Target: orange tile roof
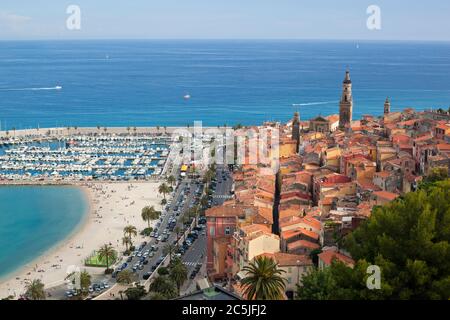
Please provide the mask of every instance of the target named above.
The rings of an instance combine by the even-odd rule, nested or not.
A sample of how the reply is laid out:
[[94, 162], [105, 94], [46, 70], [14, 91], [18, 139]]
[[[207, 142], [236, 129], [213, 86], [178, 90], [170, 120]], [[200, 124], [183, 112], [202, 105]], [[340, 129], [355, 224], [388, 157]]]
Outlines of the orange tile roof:
[[271, 233], [271, 231], [267, 226], [260, 224], [249, 224], [251, 225], [243, 226], [240, 228], [247, 236], [252, 234], [253, 233], [261, 232], [266, 233]]
[[386, 178], [390, 176], [391, 174], [390, 172], [386, 171], [382, 171], [380, 172], [376, 172], [375, 175], [382, 178]]
[[280, 267], [297, 266], [311, 266], [313, 265], [312, 261], [310, 257], [306, 255], [301, 255], [285, 253], [278, 252], [273, 254], [271, 253], [264, 253], [258, 256], [264, 256], [273, 259]]
[[399, 197], [399, 194], [386, 191], [377, 191], [372, 193], [374, 194], [374, 195], [381, 198], [391, 201], [392, 201]]
[[297, 241], [290, 243], [287, 244], [287, 247], [288, 251], [294, 250], [300, 248], [307, 248], [312, 250], [320, 248], [320, 245], [316, 243], [310, 242], [312, 241], [302, 240], [297, 240]]
[[271, 223], [273, 223], [273, 210], [269, 208], [262, 207], [258, 207], [257, 210], [257, 214], [264, 218], [266, 220], [270, 222]]
[[342, 254], [334, 251], [332, 250], [328, 250], [323, 252], [318, 255], [319, 259], [323, 261], [326, 265], [331, 265], [331, 262], [335, 259], [336, 259], [344, 263], [349, 266], [354, 266], [354, 261], [353, 259]]
[[280, 228], [281, 228], [298, 224], [305, 224], [315, 229], [320, 230], [321, 226], [320, 221], [317, 220], [311, 217], [306, 217], [292, 216], [280, 220]]
[[441, 151], [441, 150], [445, 150], [446, 151], [450, 150], [450, 144], [440, 143], [436, 145], [437, 149]]
[[357, 183], [361, 188], [366, 189], [372, 190], [375, 191], [380, 191], [381, 189], [380, 187], [375, 185], [370, 179], [361, 178], [357, 180]]
[[301, 235], [299, 234], [303, 234], [313, 239], [318, 240], [320, 235], [315, 232], [301, 228], [295, 228], [297, 229], [289, 230], [281, 232], [281, 237], [284, 239], [289, 239]]
[[339, 121], [339, 115], [335, 114], [333, 115], [327, 116], [326, 118], [330, 123], [334, 123]]

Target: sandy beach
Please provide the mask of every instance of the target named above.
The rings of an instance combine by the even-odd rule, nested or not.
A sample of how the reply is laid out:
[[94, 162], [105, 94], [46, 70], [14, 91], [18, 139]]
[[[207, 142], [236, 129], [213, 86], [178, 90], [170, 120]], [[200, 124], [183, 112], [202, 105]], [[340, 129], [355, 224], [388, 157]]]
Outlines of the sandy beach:
[[[92, 274], [101, 274], [105, 268], [96, 268], [84, 267], [84, 259], [104, 244], [110, 244], [120, 252], [125, 250], [121, 240], [123, 236], [123, 228], [130, 224], [135, 226], [139, 232], [147, 226], [147, 222], [142, 221], [141, 210], [146, 205], [154, 205], [157, 210], [161, 210], [162, 195], [157, 192], [159, 182], [151, 182], [125, 183], [91, 183], [81, 186], [86, 193], [90, 204], [89, 212], [77, 230], [67, 239], [34, 261], [28, 264], [5, 280], [0, 280], [0, 299], [12, 295], [17, 297], [24, 292], [24, 288], [27, 280], [41, 279], [47, 288], [63, 284], [69, 266], [78, 266], [82, 270], [86, 270]], [[140, 244], [145, 238], [139, 235], [133, 238], [133, 244]]]

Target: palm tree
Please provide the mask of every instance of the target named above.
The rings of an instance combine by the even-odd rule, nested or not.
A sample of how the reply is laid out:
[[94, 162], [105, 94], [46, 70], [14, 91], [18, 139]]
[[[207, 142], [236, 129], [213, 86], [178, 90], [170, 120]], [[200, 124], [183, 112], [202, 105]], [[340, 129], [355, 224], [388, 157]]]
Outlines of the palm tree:
[[100, 260], [106, 259], [106, 269], [108, 272], [109, 268], [109, 261], [115, 259], [116, 255], [116, 253], [112, 246], [107, 244], [104, 244], [100, 249], [98, 252], [98, 256]]
[[174, 230], [177, 236], [177, 240], [179, 238], [179, 234], [181, 231], [180, 227], [178, 226], [176, 226]]
[[167, 200], [166, 199], [162, 199], [161, 202], [162, 210], [167, 203]]
[[128, 135], [130, 132], [131, 128], [129, 127], [127, 127], [127, 129]]
[[27, 283], [26, 288], [25, 296], [29, 299], [34, 300], [45, 300], [46, 297], [44, 289], [44, 285], [41, 281], [40, 279], [36, 279], [32, 281]]
[[80, 273], [80, 283], [81, 291], [83, 292], [87, 292], [89, 287], [91, 284], [91, 275], [85, 270]]
[[173, 280], [177, 287], [178, 293], [179, 295], [182, 286], [185, 281], [187, 280], [188, 276], [188, 271], [186, 267], [181, 260], [177, 258], [173, 260], [173, 263], [170, 269], [170, 271], [169, 278]]
[[167, 195], [170, 191], [169, 186], [165, 183], [163, 183], [159, 186], [158, 191], [161, 195], [162, 193], [165, 200], [166, 197], [166, 193]]
[[207, 195], [204, 195], [200, 200], [200, 204], [204, 207], [206, 207], [208, 203], [208, 199], [209, 200]]
[[172, 175], [171, 175], [167, 178], [167, 182], [172, 186], [175, 184], [176, 180], [176, 178]]
[[198, 205], [190, 208], [189, 209], [187, 213], [188, 218], [194, 218], [194, 219], [196, 225], [197, 218], [200, 212], [200, 209]]
[[150, 297], [150, 300], [167, 300], [167, 297], [163, 294], [157, 292], [153, 293]]
[[164, 126], [164, 133], [167, 134], [167, 126]]
[[285, 289], [285, 283], [281, 275], [285, 271], [278, 268], [276, 263], [273, 259], [263, 256], [258, 256], [250, 264], [241, 269], [248, 274], [241, 282], [244, 289], [243, 294], [250, 300], [281, 300], [283, 297]]
[[133, 281], [133, 275], [131, 271], [127, 270], [123, 270], [118, 273], [116, 278], [118, 283], [123, 284], [131, 284]]
[[147, 206], [143, 208], [141, 214], [143, 220], [148, 222], [148, 226], [150, 229], [150, 221], [158, 219], [160, 214], [160, 211], [155, 210], [154, 206]]
[[127, 226], [123, 229], [124, 235], [130, 237], [130, 240], [132, 236], [137, 236], [137, 228], [135, 226], [129, 225]]
[[124, 236], [122, 239], [122, 245], [123, 243], [126, 247], [126, 252], [128, 252], [128, 247], [132, 245], [132, 242], [130, 237], [128, 236]]
[[169, 263], [170, 265], [171, 261], [173, 254], [176, 249], [176, 246], [170, 243], [166, 245], [165, 245], [163, 249], [163, 254], [165, 255], [169, 255]]
[[169, 279], [165, 276], [157, 276], [150, 285], [150, 291], [161, 294], [163, 295], [169, 299], [173, 298], [177, 296], [177, 292], [176, 291], [177, 289], [175, 284]]

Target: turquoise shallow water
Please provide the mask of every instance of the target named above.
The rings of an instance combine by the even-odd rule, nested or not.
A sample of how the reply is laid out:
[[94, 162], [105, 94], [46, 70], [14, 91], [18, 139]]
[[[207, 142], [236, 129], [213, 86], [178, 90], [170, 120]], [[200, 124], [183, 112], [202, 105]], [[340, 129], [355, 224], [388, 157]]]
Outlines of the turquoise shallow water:
[[0, 188], [0, 279], [5, 276], [35, 259], [68, 237], [81, 223], [88, 209], [88, 202], [82, 190], [76, 187], [48, 186], [6, 186]]

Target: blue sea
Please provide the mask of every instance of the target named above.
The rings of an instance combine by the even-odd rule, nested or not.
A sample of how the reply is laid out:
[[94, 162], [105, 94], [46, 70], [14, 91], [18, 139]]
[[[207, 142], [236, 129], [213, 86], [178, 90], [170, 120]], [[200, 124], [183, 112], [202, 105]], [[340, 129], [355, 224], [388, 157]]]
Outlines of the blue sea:
[[82, 190], [75, 187], [49, 186], [8, 186], [0, 188], [0, 279], [26, 264], [31, 262], [71, 234], [83, 220], [88, 209], [88, 202]]
[[[337, 113], [342, 83], [346, 68], [350, 68], [354, 89], [354, 118], [366, 114], [381, 115], [386, 96], [391, 96], [394, 111], [409, 107], [420, 109], [431, 108], [448, 108], [450, 104], [450, 43], [322, 41], [258, 41], [254, 40], [224, 41], [176, 41], [138, 40], [105, 41], [32, 41], [16, 42], [0, 41], [0, 120], [3, 129], [58, 126], [170, 126], [192, 124], [194, 120], [201, 120], [206, 125], [258, 124], [265, 120], [289, 120], [296, 109], [291, 104], [298, 104], [302, 119]], [[182, 99], [189, 93], [191, 100]], [[55, 90], [60, 85], [63, 90]]]

